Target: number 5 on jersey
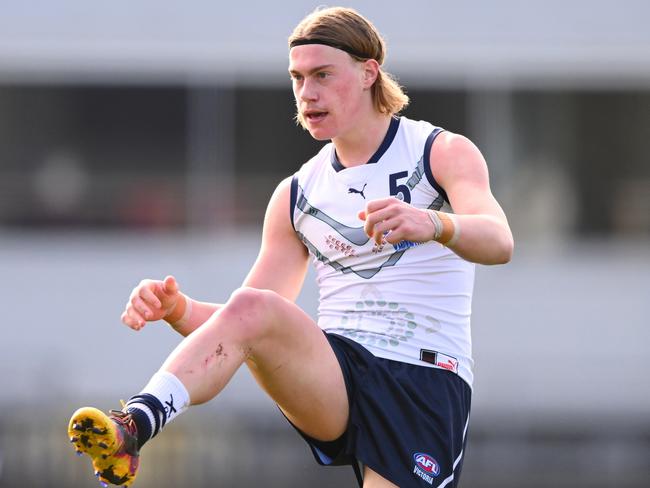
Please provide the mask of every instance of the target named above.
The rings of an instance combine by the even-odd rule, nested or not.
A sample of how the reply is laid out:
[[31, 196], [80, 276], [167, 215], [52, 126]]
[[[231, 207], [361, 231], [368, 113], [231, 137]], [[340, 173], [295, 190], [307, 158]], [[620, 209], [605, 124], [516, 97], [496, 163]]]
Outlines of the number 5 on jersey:
[[411, 196], [409, 188], [404, 184], [398, 184], [397, 180], [408, 177], [408, 173], [409, 172], [405, 171], [394, 173], [389, 175], [389, 183], [390, 195], [395, 197], [407, 203], [411, 203]]

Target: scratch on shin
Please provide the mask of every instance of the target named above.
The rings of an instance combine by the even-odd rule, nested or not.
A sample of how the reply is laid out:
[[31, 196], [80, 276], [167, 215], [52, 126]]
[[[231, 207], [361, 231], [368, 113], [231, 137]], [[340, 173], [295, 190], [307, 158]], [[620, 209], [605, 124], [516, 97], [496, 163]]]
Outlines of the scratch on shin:
[[224, 350], [223, 344], [219, 343], [215, 351], [209, 354], [203, 361], [203, 366], [207, 369], [210, 365], [210, 363], [214, 362], [217, 358], [221, 358], [220, 363], [227, 359], [228, 355]]

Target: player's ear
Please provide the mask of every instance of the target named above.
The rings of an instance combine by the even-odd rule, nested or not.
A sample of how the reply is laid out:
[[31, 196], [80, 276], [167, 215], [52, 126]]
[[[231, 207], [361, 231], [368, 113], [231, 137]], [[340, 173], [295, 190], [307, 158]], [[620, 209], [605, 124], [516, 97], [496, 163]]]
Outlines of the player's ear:
[[364, 61], [363, 62], [363, 86], [366, 90], [371, 87], [377, 79], [379, 71], [379, 63], [374, 59], [369, 59]]

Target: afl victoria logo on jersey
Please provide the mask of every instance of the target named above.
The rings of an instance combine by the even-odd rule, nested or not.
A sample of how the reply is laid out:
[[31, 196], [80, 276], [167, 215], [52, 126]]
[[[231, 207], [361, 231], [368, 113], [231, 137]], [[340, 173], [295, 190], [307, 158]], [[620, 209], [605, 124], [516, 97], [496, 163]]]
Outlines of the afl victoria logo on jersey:
[[434, 480], [440, 473], [440, 466], [436, 460], [431, 456], [425, 453], [418, 452], [413, 455], [414, 465], [413, 473], [421, 478], [428, 483], [432, 484]]

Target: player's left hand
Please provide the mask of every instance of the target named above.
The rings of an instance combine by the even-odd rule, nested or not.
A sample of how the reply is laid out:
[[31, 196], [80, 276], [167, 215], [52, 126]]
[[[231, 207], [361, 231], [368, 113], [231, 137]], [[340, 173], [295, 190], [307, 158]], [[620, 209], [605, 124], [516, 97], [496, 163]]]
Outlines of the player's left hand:
[[425, 242], [432, 239], [434, 232], [434, 226], [426, 210], [419, 209], [394, 197], [370, 200], [366, 205], [366, 208], [358, 213], [358, 217], [365, 221], [364, 228], [367, 235], [375, 240], [376, 244], [381, 244], [383, 238], [392, 245], [404, 240], [415, 242]]

